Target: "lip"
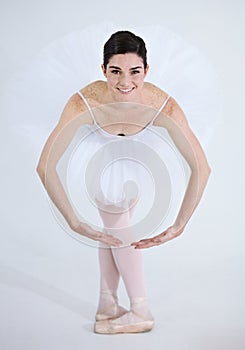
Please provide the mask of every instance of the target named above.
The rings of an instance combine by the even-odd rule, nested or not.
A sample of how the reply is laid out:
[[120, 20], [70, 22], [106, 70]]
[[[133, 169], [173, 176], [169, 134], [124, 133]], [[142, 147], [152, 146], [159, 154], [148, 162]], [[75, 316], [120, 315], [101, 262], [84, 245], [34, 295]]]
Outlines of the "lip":
[[120, 93], [125, 94], [130, 94], [134, 89], [134, 87], [133, 87], [129, 89], [125, 89], [117, 88]]

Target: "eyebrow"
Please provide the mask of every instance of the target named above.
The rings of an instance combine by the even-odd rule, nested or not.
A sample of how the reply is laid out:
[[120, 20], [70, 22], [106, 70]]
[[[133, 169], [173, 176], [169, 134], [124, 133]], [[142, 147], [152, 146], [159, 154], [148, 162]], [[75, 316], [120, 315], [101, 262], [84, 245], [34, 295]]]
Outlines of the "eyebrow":
[[[138, 66], [130, 68], [130, 70], [141, 69], [143, 68], [141, 66]], [[116, 66], [109, 66], [109, 68], [111, 68], [121, 70], [121, 68]]]

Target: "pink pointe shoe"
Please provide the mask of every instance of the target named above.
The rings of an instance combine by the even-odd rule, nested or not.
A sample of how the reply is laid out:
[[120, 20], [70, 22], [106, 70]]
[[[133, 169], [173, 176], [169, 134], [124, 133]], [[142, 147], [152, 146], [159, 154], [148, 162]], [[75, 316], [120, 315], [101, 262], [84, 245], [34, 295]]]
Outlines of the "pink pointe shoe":
[[111, 304], [106, 308], [102, 310], [97, 311], [96, 315], [95, 317], [96, 321], [103, 321], [120, 317], [129, 311], [122, 307], [117, 304]]
[[117, 318], [104, 320], [105, 321], [97, 321], [95, 324], [94, 331], [95, 333], [104, 334], [130, 333], [138, 333], [150, 331], [154, 327], [154, 322], [153, 318], [145, 318], [137, 313], [133, 311], [129, 311], [122, 316]]

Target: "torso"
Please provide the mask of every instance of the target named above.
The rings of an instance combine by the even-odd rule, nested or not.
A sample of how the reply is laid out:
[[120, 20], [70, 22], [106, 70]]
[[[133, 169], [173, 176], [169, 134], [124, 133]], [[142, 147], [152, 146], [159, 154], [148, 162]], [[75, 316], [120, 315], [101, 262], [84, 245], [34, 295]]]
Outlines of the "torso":
[[[81, 91], [83, 95], [94, 112], [97, 124], [106, 131], [111, 134], [118, 135], [118, 134], [129, 135], [139, 132], [146, 127], [162, 105], [168, 94], [151, 83], [145, 82], [142, 92], [142, 102], [140, 105], [140, 109], [144, 104], [146, 113], [138, 113], [137, 117], [133, 116], [129, 117], [128, 120], [120, 120], [120, 115], [116, 120], [115, 113], [110, 113], [108, 107], [106, 112], [106, 107], [102, 107], [115, 103], [110, 97], [107, 91], [107, 85], [105, 81], [96, 81], [83, 88]], [[75, 98], [77, 109], [81, 108], [80, 113], [87, 109], [84, 105], [84, 103], [79, 95], [77, 93], [77, 102]], [[93, 120], [91, 116], [90, 124], [93, 124]], [[137, 118], [139, 114], [141, 118]]]

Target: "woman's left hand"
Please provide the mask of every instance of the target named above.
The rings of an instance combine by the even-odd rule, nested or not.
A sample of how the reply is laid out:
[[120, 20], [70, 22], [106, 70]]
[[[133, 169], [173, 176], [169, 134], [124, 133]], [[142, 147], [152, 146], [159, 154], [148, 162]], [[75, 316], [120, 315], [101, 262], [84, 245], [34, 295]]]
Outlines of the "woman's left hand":
[[130, 245], [135, 247], [135, 249], [149, 248], [151, 247], [160, 245], [179, 236], [184, 230], [184, 227], [180, 228], [173, 225], [166, 230], [160, 234], [156, 236], [151, 238], [145, 239], [139, 240], [141, 241], [130, 243], [132, 244]]

